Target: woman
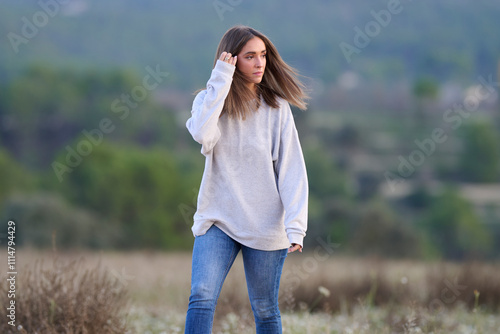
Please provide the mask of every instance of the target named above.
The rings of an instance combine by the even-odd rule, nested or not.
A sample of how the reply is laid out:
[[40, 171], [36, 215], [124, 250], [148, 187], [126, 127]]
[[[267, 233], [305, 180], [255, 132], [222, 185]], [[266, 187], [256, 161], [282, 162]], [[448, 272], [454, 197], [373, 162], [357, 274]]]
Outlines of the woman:
[[287, 253], [302, 250], [307, 224], [308, 186], [305, 164], [289, 103], [304, 110], [306, 95], [295, 71], [283, 61], [275, 47], [265, 35], [249, 27], [237, 25], [226, 32], [219, 44], [213, 70], [206, 89], [199, 92], [193, 103], [192, 114], [186, 125], [193, 138], [202, 145], [201, 152], [206, 159], [192, 231], [195, 237], [192, 262], [191, 292], [186, 321], [186, 333], [210, 333], [216, 304], [225, 278], [240, 250], [242, 254], [248, 291], [258, 333], [281, 333], [281, 319], [278, 304], [278, 291], [282, 269]]

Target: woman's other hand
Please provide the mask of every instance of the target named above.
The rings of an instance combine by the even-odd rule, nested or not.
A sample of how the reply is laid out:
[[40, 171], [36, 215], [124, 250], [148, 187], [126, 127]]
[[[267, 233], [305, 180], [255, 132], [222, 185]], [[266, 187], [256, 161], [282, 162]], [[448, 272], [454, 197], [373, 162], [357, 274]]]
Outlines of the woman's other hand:
[[291, 247], [288, 249], [288, 253], [290, 253], [294, 252], [298, 250], [300, 252], [302, 252], [302, 246], [298, 244], [293, 243]]

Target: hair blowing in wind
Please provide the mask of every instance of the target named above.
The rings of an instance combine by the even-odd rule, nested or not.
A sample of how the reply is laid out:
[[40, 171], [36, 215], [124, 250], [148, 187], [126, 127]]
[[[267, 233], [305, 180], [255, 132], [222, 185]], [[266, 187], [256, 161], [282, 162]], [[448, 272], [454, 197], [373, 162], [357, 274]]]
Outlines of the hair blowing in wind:
[[[250, 27], [240, 25], [229, 29], [222, 38], [217, 49], [214, 65], [217, 61], [218, 57], [222, 52], [226, 51], [234, 55], [238, 55], [247, 42], [255, 37], [260, 38], [265, 43], [267, 61], [265, 71], [261, 83], [257, 84], [257, 95], [260, 95], [268, 105], [274, 108], [278, 108], [278, 103], [277, 98], [283, 98], [291, 104], [303, 110], [307, 109], [307, 103], [304, 101], [309, 98], [305, 90], [304, 84], [299, 80], [297, 71], [286, 63], [279, 54], [276, 48], [267, 36]], [[244, 118], [249, 113], [257, 110], [260, 105], [260, 98], [254, 94], [256, 93], [247, 87], [246, 80], [240, 71], [236, 69], [231, 87], [225, 102], [222, 113], [228, 113], [229, 116], [238, 116]]]

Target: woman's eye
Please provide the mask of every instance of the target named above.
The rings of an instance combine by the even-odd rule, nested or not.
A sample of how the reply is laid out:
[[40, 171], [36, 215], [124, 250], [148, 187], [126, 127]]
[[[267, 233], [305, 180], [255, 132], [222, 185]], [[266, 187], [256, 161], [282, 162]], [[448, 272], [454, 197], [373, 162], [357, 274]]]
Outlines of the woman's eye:
[[248, 59], [249, 59], [249, 60], [254, 58], [252, 57], [254, 56], [249, 56], [245, 58]]

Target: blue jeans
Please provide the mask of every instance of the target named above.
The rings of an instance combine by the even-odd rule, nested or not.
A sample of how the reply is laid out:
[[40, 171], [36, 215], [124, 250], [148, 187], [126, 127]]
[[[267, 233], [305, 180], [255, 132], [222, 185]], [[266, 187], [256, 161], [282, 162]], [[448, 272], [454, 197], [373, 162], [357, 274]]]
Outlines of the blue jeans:
[[189, 300], [189, 307], [187, 312], [185, 334], [211, 334], [215, 309], [223, 283], [239, 251], [241, 250], [243, 259], [249, 297], [256, 324], [256, 333], [261, 334], [282, 334], [281, 319], [278, 303], [278, 292], [283, 265], [287, 254], [287, 249], [272, 251], [263, 251], [250, 248], [240, 244], [228, 236], [213, 224], [205, 235], [197, 236], [194, 243], [192, 261], [191, 294]]

